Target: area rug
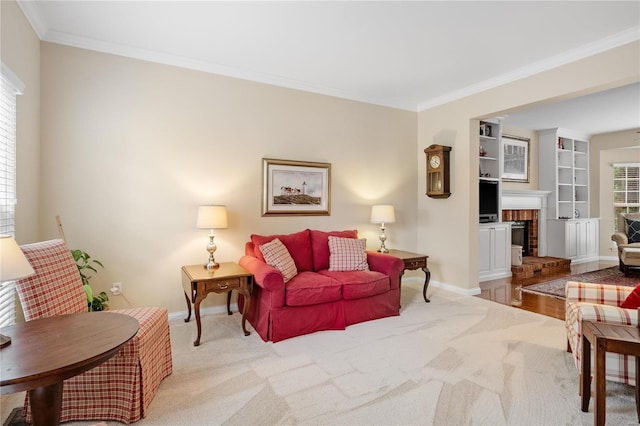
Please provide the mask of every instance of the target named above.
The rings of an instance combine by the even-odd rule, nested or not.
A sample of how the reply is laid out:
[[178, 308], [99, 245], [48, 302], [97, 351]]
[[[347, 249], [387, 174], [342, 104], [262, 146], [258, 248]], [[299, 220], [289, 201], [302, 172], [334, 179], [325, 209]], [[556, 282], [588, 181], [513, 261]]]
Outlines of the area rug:
[[625, 277], [623, 273], [619, 271], [617, 266], [595, 271], [573, 275], [549, 281], [522, 287], [522, 292], [536, 294], [563, 299], [565, 298], [565, 286], [568, 281], [572, 281], [609, 284], [634, 287], [640, 284], [640, 274], [636, 274]]

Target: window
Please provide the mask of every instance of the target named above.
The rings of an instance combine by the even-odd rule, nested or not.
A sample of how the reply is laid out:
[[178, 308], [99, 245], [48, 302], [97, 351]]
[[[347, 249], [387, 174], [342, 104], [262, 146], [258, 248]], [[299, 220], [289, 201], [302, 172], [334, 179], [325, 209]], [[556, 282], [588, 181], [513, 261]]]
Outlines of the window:
[[614, 173], [613, 187], [614, 205], [614, 232], [617, 232], [619, 214], [624, 213], [635, 213], [640, 211], [640, 163], [618, 163], [613, 165]]
[[[15, 236], [16, 177], [16, 96], [23, 93], [24, 84], [2, 63], [0, 75], [0, 233]], [[0, 326], [8, 325], [15, 322], [15, 286], [13, 282], [0, 284]]]

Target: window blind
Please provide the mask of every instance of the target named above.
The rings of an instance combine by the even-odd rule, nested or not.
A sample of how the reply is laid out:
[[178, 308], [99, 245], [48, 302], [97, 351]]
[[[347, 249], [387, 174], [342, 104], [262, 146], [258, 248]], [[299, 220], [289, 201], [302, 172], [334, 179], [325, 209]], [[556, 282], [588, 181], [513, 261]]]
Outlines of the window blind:
[[614, 232], [617, 232], [619, 214], [624, 213], [636, 213], [640, 211], [640, 163], [613, 163], [614, 178], [613, 181]]
[[[2, 64], [0, 75], [0, 234], [15, 235], [16, 179], [16, 96], [24, 91], [24, 85], [9, 68]], [[0, 283], [0, 327], [15, 323], [15, 282]]]

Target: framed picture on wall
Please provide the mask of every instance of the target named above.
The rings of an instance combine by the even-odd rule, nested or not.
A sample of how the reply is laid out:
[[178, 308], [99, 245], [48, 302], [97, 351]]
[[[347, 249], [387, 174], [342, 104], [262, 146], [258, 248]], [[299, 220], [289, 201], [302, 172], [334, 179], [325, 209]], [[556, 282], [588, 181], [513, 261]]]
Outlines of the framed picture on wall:
[[502, 171], [502, 181], [524, 182], [529, 183], [529, 151], [530, 139], [517, 136], [502, 135], [502, 141], [503, 151], [502, 160], [503, 164]]
[[323, 163], [285, 160], [263, 158], [263, 187], [262, 216], [303, 215], [330, 215], [330, 191], [331, 163]]

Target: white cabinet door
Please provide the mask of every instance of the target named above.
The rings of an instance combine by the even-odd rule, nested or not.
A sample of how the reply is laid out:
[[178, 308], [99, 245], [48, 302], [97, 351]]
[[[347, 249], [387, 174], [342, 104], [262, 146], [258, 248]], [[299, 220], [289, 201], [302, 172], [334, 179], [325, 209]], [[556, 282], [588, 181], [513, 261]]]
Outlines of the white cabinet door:
[[493, 257], [493, 269], [503, 270], [510, 269], [510, 249], [511, 251], [510, 242], [510, 227], [504, 226], [496, 226], [494, 229], [494, 241], [493, 248], [494, 246]]
[[511, 223], [490, 223], [480, 225], [479, 234], [479, 254], [478, 256], [480, 281], [484, 281], [511, 276]]
[[586, 222], [587, 252], [587, 257], [599, 257], [599, 221], [595, 220]]
[[577, 257], [585, 257], [588, 252], [588, 222], [581, 221], [577, 223], [578, 250]]
[[566, 250], [565, 256], [570, 258], [574, 258], [578, 256], [578, 224], [575, 222], [566, 222], [565, 228]]
[[479, 271], [480, 275], [489, 273], [491, 270], [491, 228], [485, 228], [481, 227], [479, 231]]

